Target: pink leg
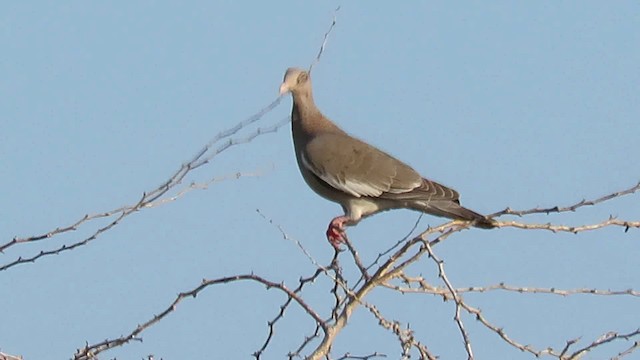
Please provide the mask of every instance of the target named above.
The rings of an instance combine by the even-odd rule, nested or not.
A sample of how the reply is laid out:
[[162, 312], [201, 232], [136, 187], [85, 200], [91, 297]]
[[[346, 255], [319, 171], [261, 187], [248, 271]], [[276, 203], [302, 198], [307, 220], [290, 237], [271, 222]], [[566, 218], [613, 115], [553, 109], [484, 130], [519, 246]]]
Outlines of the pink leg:
[[345, 223], [351, 220], [348, 216], [338, 216], [331, 221], [328, 227], [326, 234], [328, 240], [331, 244], [336, 250], [340, 250], [340, 244], [345, 242], [346, 235], [345, 232]]

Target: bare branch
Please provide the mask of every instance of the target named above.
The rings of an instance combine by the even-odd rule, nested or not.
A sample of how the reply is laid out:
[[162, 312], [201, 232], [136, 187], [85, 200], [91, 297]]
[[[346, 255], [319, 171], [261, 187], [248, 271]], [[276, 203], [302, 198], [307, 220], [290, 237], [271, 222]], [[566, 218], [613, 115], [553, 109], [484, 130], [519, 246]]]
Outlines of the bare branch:
[[499, 212], [489, 215], [489, 217], [495, 217], [503, 215], [513, 215], [522, 216], [530, 214], [539, 214], [543, 213], [545, 214], [567, 212], [573, 212], [582, 207], [587, 206], [593, 206], [610, 200], [637, 192], [640, 188], [640, 181], [637, 184], [627, 189], [615, 192], [593, 200], [583, 200], [570, 206], [562, 207], [557, 206], [548, 208], [535, 208], [527, 210], [514, 210], [510, 208], [507, 208]]
[[374, 306], [369, 304], [365, 304], [365, 307], [378, 319], [379, 325], [388, 330], [392, 331], [397, 336], [402, 348], [402, 353], [403, 359], [410, 359], [410, 350], [415, 347], [421, 355], [421, 359], [436, 360], [438, 357], [432, 354], [425, 345], [416, 340], [411, 329], [407, 328], [402, 328], [401, 324], [397, 321], [390, 321], [383, 317], [378, 309]]
[[635, 341], [630, 347], [625, 350], [621, 352], [616, 356], [611, 359], [614, 360], [619, 360], [624, 357], [631, 354], [632, 353], [639, 348], [640, 348], [640, 341]]
[[[393, 247], [401, 246], [372, 274], [368, 274], [368, 269], [363, 267], [357, 251], [350, 241], [346, 244], [361, 275], [355, 287], [347, 287], [342, 277], [336, 252], [334, 263], [330, 268], [336, 272], [333, 291], [336, 300], [333, 310], [332, 322], [319, 345], [309, 359], [319, 359], [327, 356], [335, 338], [345, 325], [352, 312], [360, 305], [365, 306], [375, 315], [374, 306], [362, 301], [369, 291], [378, 286], [394, 287], [387, 282], [397, 276], [407, 279], [403, 270], [420, 259], [425, 253], [430, 254], [438, 266], [440, 276], [446, 284], [445, 288], [436, 288], [423, 282], [419, 291], [442, 295], [446, 300], [453, 299], [456, 303], [456, 313], [454, 317], [462, 335], [469, 358], [473, 358], [470, 341], [460, 315], [462, 309], [475, 316], [486, 328], [495, 333], [508, 344], [522, 351], [528, 352], [536, 356], [549, 355], [560, 358], [561, 354], [551, 348], [539, 350], [514, 340], [501, 328], [490, 323], [479, 309], [473, 307], [464, 302], [460, 294], [464, 292], [498, 290], [525, 292], [545, 292], [564, 296], [575, 293], [602, 295], [638, 295], [632, 290], [621, 292], [592, 289], [570, 290], [523, 288], [510, 287], [503, 284], [494, 287], [474, 288], [453, 288], [444, 271], [444, 262], [433, 254], [433, 247], [451, 235], [469, 228], [469, 223], [453, 221], [437, 227], [428, 229], [420, 235], [410, 240], [404, 239]], [[579, 232], [613, 225], [635, 227], [635, 222], [621, 222], [610, 218], [606, 223], [576, 227], [570, 227], [559, 225], [535, 225], [512, 223], [500, 223], [504, 226], [536, 227], [564, 231]], [[388, 329], [398, 328], [398, 322], [383, 320], [377, 317], [382, 326]], [[338, 289], [344, 290], [347, 298], [338, 295]], [[430, 241], [425, 239], [432, 234], [440, 234]], [[413, 288], [395, 288], [404, 291], [412, 291]], [[278, 226], [284, 237], [288, 238], [280, 226]], [[374, 264], [378, 262], [383, 255], [379, 255]], [[568, 347], [575, 342], [569, 341]], [[429, 358], [421, 352], [424, 358]]]
[[353, 258], [355, 263], [359, 270], [363, 279], [368, 280], [370, 279], [370, 275], [368, 274], [367, 269], [363, 264], [357, 251], [354, 247], [353, 245], [345, 234], [344, 236], [346, 245]]
[[332, 22], [328, 30], [325, 32], [321, 46], [317, 55], [315, 59], [310, 66], [308, 71], [310, 74], [314, 66], [318, 64], [325, 49], [327, 42], [329, 36], [337, 22], [337, 14], [340, 9], [339, 5], [334, 11]]
[[16, 356], [8, 354], [1, 352], [0, 353], [0, 360], [23, 360], [22, 356]]
[[[275, 330], [275, 325], [278, 321], [284, 317], [285, 311], [293, 301], [293, 297], [288, 297], [286, 301], [281, 305], [278, 313], [272, 320], [268, 322], [268, 335], [260, 349], [253, 353], [253, 356], [258, 360], [262, 354], [268, 346], [274, 334]], [[305, 278], [300, 278], [298, 287], [292, 291], [298, 295], [302, 290], [305, 285], [309, 283], [313, 283], [317, 278], [321, 274], [325, 271], [319, 267], [312, 276]]]
[[[636, 329], [636, 330], [626, 334], [619, 334], [616, 332], [607, 332], [587, 346], [576, 351], [570, 355], [567, 359], [572, 360], [581, 358], [584, 354], [596, 348], [613, 341], [620, 340], [629, 340], [640, 335], [640, 329]], [[635, 344], [629, 349], [635, 348], [637, 344]]]
[[253, 274], [246, 274], [220, 278], [211, 280], [203, 280], [199, 286], [187, 292], [180, 293], [172, 303], [164, 310], [146, 322], [138, 326], [127, 335], [112, 339], [108, 339], [96, 344], [92, 345], [87, 344], [84, 348], [78, 349], [74, 356], [74, 360], [87, 360], [94, 359], [99, 353], [125, 344], [135, 340], [140, 341], [139, 336], [142, 332], [155, 324], [177, 309], [177, 305], [184, 299], [188, 297], [196, 297], [198, 293], [212, 285], [229, 283], [246, 280], [254, 281], [263, 284], [269, 289], [274, 288], [283, 292], [301, 306], [309, 316], [311, 316], [320, 327], [326, 332], [326, 323], [298, 294], [290, 290], [283, 284], [273, 282]]
[[379, 353], [375, 352], [375, 353], [367, 355], [361, 356], [352, 355], [349, 353], [344, 354], [344, 355], [339, 358], [335, 359], [338, 360], [345, 360], [349, 359], [362, 360], [367, 360], [375, 358], [384, 358], [388, 357], [384, 354]]
[[600, 229], [611, 226], [617, 226], [625, 228], [625, 232], [632, 228], [640, 228], [640, 221], [626, 221], [620, 220], [610, 217], [609, 219], [598, 223], [579, 226], [571, 226], [547, 224], [525, 224], [512, 221], [506, 222], [498, 222], [496, 223], [498, 227], [513, 227], [521, 229], [535, 230], [548, 230], [555, 233], [558, 232], [567, 232], [576, 234], [580, 232], [591, 231]]
[[[235, 134], [243, 128], [255, 122], [278, 105], [282, 98], [278, 98], [271, 103], [260, 110], [255, 114], [237, 124], [233, 127], [219, 133], [199, 151], [194, 155], [190, 161], [182, 165], [173, 174], [170, 178], [157, 187], [150, 191], [146, 192], [141, 202], [146, 204], [151, 203], [160, 196], [164, 195], [170, 189], [179, 184], [186, 175], [191, 171], [203, 165], [215, 156], [233, 145], [249, 142], [260, 135], [274, 132], [290, 121], [288, 117], [270, 127], [259, 129], [252, 134], [245, 138], [240, 140], [231, 139], [226, 143], [219, 147], [211, 154], [209, 154], [213, 147], [216, 143]], [[0, 245], [0, 253], [12, 246], [18, 244], [38, 241], [50, 238], [56, 235], [76, 230], [82, 224], [92, 220], [106, 217], [110, 217], [116, 214], [127, 212], [137, 205], [138, 203], [91, 215], [87, 214], [71, 225], [63, 227], [59, 227], [44, 234], [21, 238], [17, 237], [4, 244]]]
[[[175, 173], [172, 178], [159, 187], [148, 193], [144, 193], [140, 200], [134, 205], [127, 206], [104, 213], [93, 215], [87, 215], [81, 220], [75, 224], [69, 227], [61, 229], [50, 236], [46, 237], [39, 236], [21, 239], [15, 239], [4, 245], [4, 249], [16, 244], [37, 241], [52, 237], [67, 231], [76, 230], [78, 225], [95, 219], [115, 216], [119, 214], [117, 218], [108, 225], [100, 228], [91, 235], [82, 240], [68, 245], [66, 244], [52, 250], [42, 251], [36, 255], [29, 257], [19, 257], [15, 260], [0, 266], [0, 271], [6, 270], [14, 266], [21, 264], [32, 263], [44, 256], [55, 255], [72, 250], [85, 245], [96, 239], [103, 233], [118, 225], [125, 217], [144, 208], [154, 207], [172, 201], [160, 198], [171, 189], [181, 183], [187, 173], [204, 164], [204, 162], [194, 165], [196, 161], [203, 160], [202, 155], [206, 153], [209, 148], [205, 147], [206, 151], [199, 151], [199, 156], [195, 156], [192, 161], [182, 166], [180, 170]], [[249, 142], [256, 138], [259, 135], [277, 131], [281, 127], [290, 122], [288, 117], [278, 123], [267, 128], [260, 128], [245, 138], [233, 141], [220, 147], [211, 154], [218, 154], [231, 146]], [[211, 184], [216, 178], [209, 182]], [[185, 192], [189, 190], [182, 190]]]
[[[420, 213], [416, 221], [408, 233], [404, 237], [399, 240], [392, 246], [386, 250], [378, 254], [375, 260], [368, 266], [367, 266], [365, 270], [368, 271], [376, 265], [378, 265], [379, 261], [385, 256], [393, 251], [403, 244], [411, 238], [413, 233], [417, 228], [418, 225], [424, 214]], [[356, 286], [365, 278], [361, 277], [356, 284]]]
[[438, 275], [446, 285], [456, 304], [454, 319], [461, 333], [469, 360], [474, 358], [470, 339], [461, 318], [460, 313], [463, 303], [462, 299], [450, 282], [444, 270], [444, 261], [437, 257], [433, 251], [429, 242], [425, 242], [424, 247], [427, 251], [431, 259], [437, 264], [438, 270]]
[[256, 211], [264, 220], [268, 221], [271, 225], [275, 226], [282, 235], [283, 239], [291, 241], [295, 243], [296, 245], [309, 260], [315, 266], [322, 269], [326, 274], [328, 269], [319, 264], [311, 254], [305, 248], [300, 241], [288, 235], [284, 230], [282, 226], [274, 222], [274, 220], [266, 216], [260, 209], [256, 209]]
[[[537, 357], [544, 355], [550, 355], [562, 359], [573, 359], [579, 357], [581, 353], [578, 351], [571, 355], [566, 355], [571, 346], [575, 345], [579, 339], [575, 339], [567, 341], [566, 346], [559, 352], [549, 348], [541, 350], [537, 350], [531, 346], [520, 343], [508, 336], [503, 328], [491, 324], [479, 309], [470, 306], [463, 301], [459, 304], [469, 313], [475, 315], [477, 320], [487, 328], [501, 337], [505, 342], [521, 351], [529, 352]], [[590, 289], [562, 290], [551, 288], [521, 288], [501, 284], [497, 285], [484, 287], [474, 287], [460, 288], [456, 289], [457, 293], [475, 291], [483, 292], [493, 290], [501, 290], [512, 291], [520, 293], [543, 293], [564, 296], [575, 294], [588, 294], [605, 296], [610, 295], [625, 295], [638, 296], [639, 294], [633, 290], [617, 291]], [[405, 292], [420, 292], [442, 296], [446, 300], [453, 299], [450, 290], [446, 288], [437, 288], [430, 285], [421, 277], [409, 277], [402, 274], [399, 276], [406, 284], [415, 283], [419, 284], [419, 288], [401, 288], [386, 284], [384, 285]], [[623, 335], [604, 337], [593, 343], [589, 346], [583, 349], [582, 352], [588, 351], [592, 348], [616, 339], [623, 339], [627, 340], [633, 336], [638, 336], [637, 331], [629, 334]], [[635, 344], [625, 351], [633, 352], [636, 348]]]
[[125, 210], [113, 221], [106, 226], [100, 228], [90, 236], [83, 240], [70, 245], [63, 245], [55, 250], [43, 251], [31, 257], [19, 257], [14, 261], [1, 266], [0, 267], [0, 271], [3, 271], [20, 264], [32, 263], [41, 257], [60, 254], [60, 253], [72, 250], [78, 247], [83, 246], [98, 238], [98, 236], [116, 226], [122, 219], [141, 208], [146, 195], [146, 193], [137, 204]]
[[[392, 255], [385, 263], [381, 265], [368, 281], [365, 281], [359, 288], [349, 289], [344, 282], [336, 283], [348, 294], [347, 302], [343, 305], [339, 300], [334, 309], [336, 315], [332, 324], [327, 329], [322, 341], [309, 357], [309, 359], [320, 359], [328, 354], [337, 334], [346, 326], [348, 320], [357, 307], [364, 304], [363, 299], [375, 288], [383, 284], [391, 278], [405, 266], [417, 260], [421, 256], [417, 254], [394, 268], [394, 264], [414, 245], [422, 242], [421, 235], [408, 242]], [[446, 231], [432, 242], [436, 244], [443, 238], [454, 232], [449, 225], [444, 225], [439, 227], [430, 229], [425, 233], [432, 233], [437, 231]], [[421, 249], [418, 254], [424, 254], [427, 250]], [[336, 278], [341, 277], [336, 270]], [[463, 228], [458, 228], [454, 231], [460, 231]], [[342, 310], [337, 312], [338, 307]], [[444, 229], [451, 229], [447, 231]]]
[[221, 176], [216, 176], [205, 182], [193, 182], [180, 190], [174, 195], [154, 201], [145, 205], [145, 208], [156, 207], [179, 199], [189, 192], [195, 190], [207, 190], [210, 186], [224, 181], [237, 179], [245, 177], [259, 177], [264, 175], [269, 170], [273, 170], [273, 165], [268, 169], [262, 169], [251, 172], [237, 172]]
[[518, 342], [509, 337], [502, 327], [501, 328], [490, 323], [482, 313], [480, 309], [472, 307], [465, 303], [461, 301], [461, 305], [468, 313], [475, 315], [477, 320], [487, 328], [498, 335], [498, 336], [508, 344], [516, 348], [521, 351], [525, 352], [529, 352], [537, 357], [541, 357], [543, 355], [551, 355], [557, 357], [560, 355], [551, 348], [549, 348], [542, 350], [537, 350], [529, 345], [525, 345]]
[[293, 352], [291, 352], [287, 355], [289, 358], [291, 360], [296, 357], [301, 358], [300, 354], [305, 347], [314, 339], [318, 337], [319, 337], [320, 332], [320, 328], [321, 329], [319, 325], [317, 325], [315, 331], [312, 335], [308, 336], [306, 336], [304, 340], [300, 346]]
[[328, 326], [321, 343], [316, 348], [312, 354], [307, 358], [311, 360], [319, 360], [327, 355], [336, 337], [339, 333], [346, 325], [353, 312], [360, 305], [363, 298], [372, 290], [377, 286], [380, 277], [380, 273], [376, 273], [378, 274], [371, 277], [373, 279], [363, 284], [361, 288], [354, 292], [345, 287], [345, 288], [349, 293], [349, 297], [345, 305], [335, 319], [332, 325]]
[[[612, 296], [628, 295], [629, 296], [640, 297], [640, 292], [632, 289], [620, 290], [607, 290], [591, 288], [571, 289], [525, 287], [514, 286], [503, 283], [485, 286], [475, 286], [456, 288], [456, 293], [475, 292], [481, 293], [500, 290], [505, 291], [521, 293], [552, 294], [550, 295], [567, 296], [581, 294], [589, 295]], [[398, 277], [406, 284], [410, 287], [405, 287], [389, 284], [385, 284], [386, 287], [405, 293], [425, 293], [437, 295], [444, 295], [448, 294], [448, 289], [429, 285], [423, 277], [411, 277], [401, 273]], [[412, 283], [418, 284], [418, 287], [411, 287]]]
[[560, 359], [564, 358], [566, 353], [568, 352], [570, 348], [580, 340], [580, 338], [575, 338], [577, 339], [573, 339], [566, 341], [566, 343], [559, 356]]
[[533, 293], [550, 294], [563, 296], [567, 296], [579, 294], [609, 296], [629, 295], [628, 296], [640, 297], [640, 292], [632, 289], [622, 290], [606, 290], [590, 288], [592, 289], [585, 288], [579, 289], [566, 289], [566, 290], [554, 288], [519, 287], [507, 285], [503, 283], [482, 287], [470, 287], [457, 289], [458, 293], [467, 292], [485, 292], [495, 290], [501, 290], [522, 293]]

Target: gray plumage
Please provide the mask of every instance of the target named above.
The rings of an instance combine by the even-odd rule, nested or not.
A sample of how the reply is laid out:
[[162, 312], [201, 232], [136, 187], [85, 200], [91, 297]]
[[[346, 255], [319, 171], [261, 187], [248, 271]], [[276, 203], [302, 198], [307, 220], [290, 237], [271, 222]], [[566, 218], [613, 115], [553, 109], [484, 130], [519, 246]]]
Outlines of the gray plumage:
[[496, 226], [491, 219], [459, 205], [459, 194], [454, 190], [424, 178], [411, 167], [388, 154], [346, 133], [322, 114], [314, 103], [309, 73], [301, 69], [289, 68], [286, 72], [280, 90], [281, 95], [290, 92], [293, 98], [292, 119], [292, 133], [297, 162], [303, 177], [312, 190], [327, 199], [340, 204], [346, 214], [332, 220], [326, 233], [330, 241], [336, 247], [343, 239], [345, 225], [354, 225], [362, 218], [386, 210], [404, 208], [411, 209], [438, 216], [469, 221], [475, 226], [483, 228], [492, 228]]

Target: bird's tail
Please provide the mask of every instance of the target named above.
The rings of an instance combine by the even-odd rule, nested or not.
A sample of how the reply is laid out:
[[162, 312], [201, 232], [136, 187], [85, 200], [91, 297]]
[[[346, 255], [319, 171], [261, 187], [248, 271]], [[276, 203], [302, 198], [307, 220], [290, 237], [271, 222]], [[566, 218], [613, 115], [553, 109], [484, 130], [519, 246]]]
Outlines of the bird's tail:
[[483, 215], [461, 206], [457, 202], [451, 201], [429, 201], [429, 202], [420, 202], [421, 208], [416, 209], [426, 213], [447, 218], [469, 221], [471, 222], [473, 226], [484, 229], [489, 229], [494, 228], [497, 226], [495, 221]]

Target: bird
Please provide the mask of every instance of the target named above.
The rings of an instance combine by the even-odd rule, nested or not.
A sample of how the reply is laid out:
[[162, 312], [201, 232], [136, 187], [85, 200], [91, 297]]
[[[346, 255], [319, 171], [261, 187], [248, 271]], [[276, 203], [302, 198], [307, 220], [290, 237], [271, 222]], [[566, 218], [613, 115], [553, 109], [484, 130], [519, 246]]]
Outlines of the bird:
[[458, 192], [450, 188], [423, 177], [411, 167], [387, 153], [349, 134], [322, 114], [314, 102], [310, 72], [299, 68], [291, 68], [286, 70], [280, 89], [280, 97], [290, 93], [293, 99], [291, 118], [292, 135], [297, 164], [304, 180], [312, 190], [325, 199], [338, 203], [342, 208], [345, 214], [336, 217], [330, 222], [326, 232], [327, 239], [336, 250], [340, 250], [340, 244], [346, 242], [346, 227], [355, 225], [362, 219], [377, 213], [394, 209], [409, 209], [441, 217], [467, 221], [475, 227], [488, 229], [496, 227], [496, 222], [485, 216], [461, 206]]

